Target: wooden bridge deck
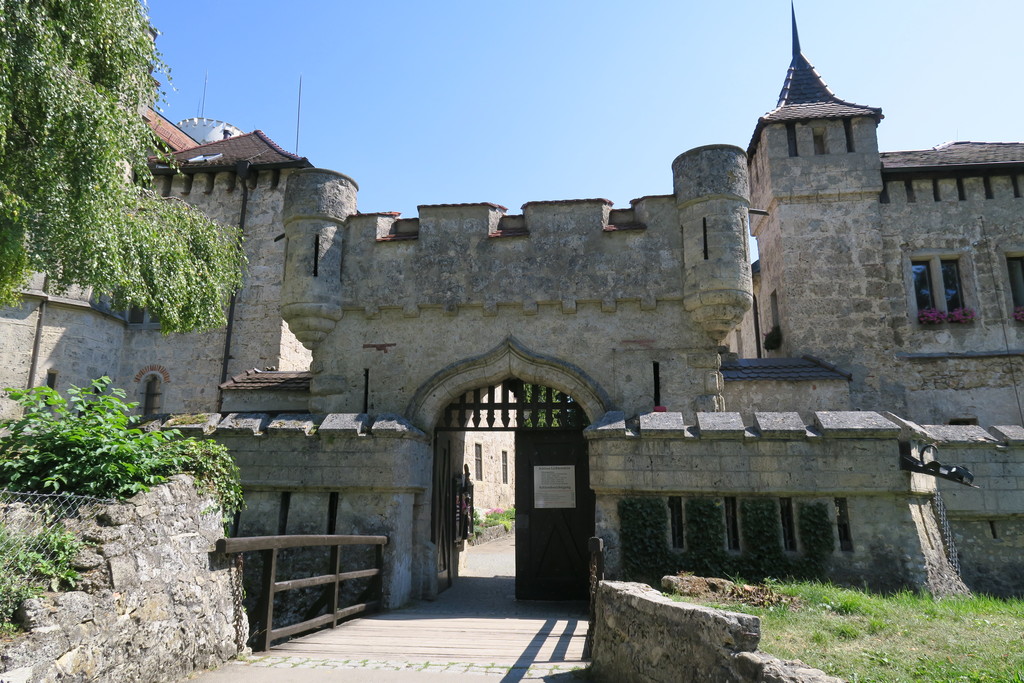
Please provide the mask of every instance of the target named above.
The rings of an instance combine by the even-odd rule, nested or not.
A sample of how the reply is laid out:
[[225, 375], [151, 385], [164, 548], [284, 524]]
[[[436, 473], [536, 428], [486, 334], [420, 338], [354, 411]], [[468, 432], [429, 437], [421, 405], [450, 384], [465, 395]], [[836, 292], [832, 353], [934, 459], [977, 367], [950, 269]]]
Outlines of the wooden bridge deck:
[[470, 549], [462, 576], [434, 602], [420, 602], [412, 607], [354, 620], [338, 627], [295, 639], [272, 648], [271, 655], [328, 660], [359, 660], [430, 663], [457, 662], [523, 668], [534, 666], [583, 666], [582, 652], [588, 624], [586, 604], [579, 602], [516, 602], [514, 598], [514, 549], [509, 538]]

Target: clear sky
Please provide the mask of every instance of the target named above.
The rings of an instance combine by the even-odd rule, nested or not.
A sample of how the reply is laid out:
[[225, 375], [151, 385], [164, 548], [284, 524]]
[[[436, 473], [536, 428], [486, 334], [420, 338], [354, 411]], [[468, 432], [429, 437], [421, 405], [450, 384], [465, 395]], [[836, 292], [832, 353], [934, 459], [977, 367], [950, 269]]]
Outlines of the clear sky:
[[[413, 217], [419, 204], [490, 201], [516, 213], [525, 201], [604, 197], [623, 207], [635, 196], [671, 193], [671, 162], [676, 155], [703, 144], [727, 143], [746, 148], [758, 117], [775, 106], [791, 56], [789, 0], [503, 0], [149, 0], [152, 22], [159, 31], [158, 46], [171, 70], [173, 89], [167, 90], [163, 114], [175, 121], [202, 113], [249, 131], [259, 128], [290, 152], [295, 150], [299, 77], [303, 81], [298, 151], [315, 165], [347, 173], [360, 184], [360, 211], [398, 211]], [[885, 118], [878, 129], [881, 150], [925, 149], [950, 140], [1021, 141], [1024, 3], [1019, 0], [864, 0], [848, 2], [800, 0], [796, 8], [803, 52], [838, 96], [858, 104], [883, 107]]]

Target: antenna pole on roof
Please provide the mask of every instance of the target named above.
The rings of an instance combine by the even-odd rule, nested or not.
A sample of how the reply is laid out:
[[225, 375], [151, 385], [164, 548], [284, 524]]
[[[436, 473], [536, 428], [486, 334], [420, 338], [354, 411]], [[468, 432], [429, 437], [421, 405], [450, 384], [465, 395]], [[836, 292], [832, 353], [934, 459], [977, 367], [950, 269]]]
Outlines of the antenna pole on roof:
[[208, 80], [208, 69], [206, 69], [204, 77], [204, 85], [200, 108], [200, 118], [205, 118], [205, 103], [207, 90]]
[[299, 138], [301, 115], [302, 82], [302, 75], [300, 74], [298, 89], [298, 100], [297, 107], [296, 128], [295, 154], [299, 154]]

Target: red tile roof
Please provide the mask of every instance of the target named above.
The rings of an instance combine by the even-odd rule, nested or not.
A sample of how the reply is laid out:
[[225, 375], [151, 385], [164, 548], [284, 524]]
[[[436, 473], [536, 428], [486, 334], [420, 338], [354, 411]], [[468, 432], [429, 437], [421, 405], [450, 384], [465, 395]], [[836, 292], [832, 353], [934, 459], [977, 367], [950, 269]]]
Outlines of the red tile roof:
[[259, 129], [250, 133], [236, 136], [194, 147], [174, 153], [178, 168], [174, 170], [155, 157], [150, 157], [150, 168], [154, 174], [165, 175], [177, 172], [189, 173], [234, 170], [238, 162], [247, 161], [254, 167], [263, 169], [292, 167], [303, 168], [312, 166], [308, 159], [291, 153], [284, 150]]
[[142, 115], [144, 120], [157, 136], [161, 140], [167, 145], [171, 152], [176, 152], [197, 146], [198, 142], [180, 129], [172, 122], [150, 107], [146, 107]]

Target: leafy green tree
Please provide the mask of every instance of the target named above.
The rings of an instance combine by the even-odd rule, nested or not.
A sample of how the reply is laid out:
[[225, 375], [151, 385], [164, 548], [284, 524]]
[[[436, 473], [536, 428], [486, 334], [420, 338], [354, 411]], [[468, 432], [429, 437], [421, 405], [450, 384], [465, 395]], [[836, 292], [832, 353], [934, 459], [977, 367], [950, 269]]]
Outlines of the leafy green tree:
[[154, 137], [140, 115], [140, 107], [152, 101], [156, 89], [151, 70], [162, 70], [143, 4], [138, 0], [0, 0], [0, 304], [14, 304], [31, 271], [44, 272], [57, 290], [76, 284], [110, 295], [115, 308], [146, 307], [158, 315], [165, 332], [210, 329], [224, 324], [224, 301], [241, 284], [242, 255], [237, 231], [214, 223], [179, 200], [163, 199], [147, 188], [152, 179], [144, 161], [153, 147]]

